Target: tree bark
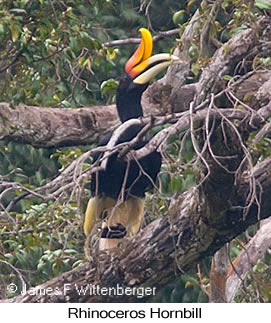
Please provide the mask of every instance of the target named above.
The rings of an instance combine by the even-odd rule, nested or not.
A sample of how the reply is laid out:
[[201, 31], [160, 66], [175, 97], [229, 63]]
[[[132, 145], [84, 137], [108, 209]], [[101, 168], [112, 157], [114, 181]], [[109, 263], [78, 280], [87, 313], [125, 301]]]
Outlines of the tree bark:
[[99, 141], [100, 137], [118, 123], [115, 106], [102, 107], [98, 106], [90, 108], [71, 109], [63, 108], [49, 108], [20, 105], [14, 109], [7, 103], [0, 103], [0, 139], [22, 143], [28, 143], [35, 147], [55, 147], [85, 144], [90, 144]]
[[[84, 264], [78, 268], [63, 274], [41, 285], [36, 287], [36, 291], [50, 288], [57, 293], [41, 295], [33, 291], [6, 301], [13, 302], [110, 302], [114, 301], [129, 302], [142, 300], [133, 295], [117, 296], [90, 295], [92, 286], [111, 287], [119, 285], [125, 287], [136, 288], [144, 286], [155, 286], [157, 290], [175, 279], [177, 269], [180, 273], [190, 269], [203, 258], [212, 255], [223, 246], [245, 230], [250, 225], [270, 216], [271, 201], [269, 197], [271, 192], [271, 176], [267, 177], [262, 174], [271, 173], [271, 158], [253, 169], [257, 181], [261, 186], [262, 198], [265, 202], [259, 211], [257, 204], [252, 203], [245, 218], [240, 209], [230, 208], [215, 220], [209, 209], [208, 203], [201, 188], [193, 188], [188, 191], [173, 201], [167, 216], [154, 221], [146, 227], [131, 241], [126, 241], [124, 247], [113, 252], [104, 252], [95, 256], [93, 262]], [[240, 194], [231, 201], [246, 204], [247, 194]], [[244, 188], [242, 192], [249, 188], [249, 184], [245, 178], [240, 184]], [[83, 295], [83, 290], [87, 292]]]
[[[228, 242], [243, 232], [251, 225], [270, 216], [271, 198], [271, 157], [253, 167], [246, 145], [246, 141], [250, 132], [261, 127], [270, 116], [270, 103], [259, 98], [259, 109], [257, 112], [239, 98], [234, 96], [233, 84], [227, 85], [222, 78], [226, 75], [233, 76], [237, 63], [245, 58], [250, 50], [252, 58], [259, 54], [260, 46], [260, 36], [267, 24], [267, 20], [261, 20], [258, 25], [258, 30], [249, 29], [239, 34], [217, 51], [212, 62], [206, 67], [198, 83], [192, 88], [194, 104], [188, 103], [189, 112], [183, 115], [184, 119], [174, 120], [175, 124], [159, 133], [151, 140], [152, 144], [164, 133], [159, 145], [165, 143], [169, 135], [176, 134], [184, 124], [188, 127], [197, 157], [200, 170], [199, 184], [182, 194], [177, 195], [173, 198], [167, 215], [152, 222], [130, 241], [125, 241], [123, 247], [116, 250], [92, 255], [94, 260], [35, 288], [43, 290], [50, 288], [57, 292], [43, 295], [27, 293], [9, 300], [13, 302], [94, 302], [117, 301], [138, 301], [137, 297], [133, 295], [114, 297], [106, 295], [91, 295], [91, 286], [114, 287], [120, 285], [124, 287], [137, 288], [147, 286], [154, 286], [158, 289], [174, 280], [176, 276], [190, 269], [203, 258], [213, 255]], [[95, 139], [111, 127], [110, 117], [99, 116], [99, 110], [91, 117], [85, 115], [85, 109], [70, 111], [63, 109], [55, 111], [56, 119], [51, 122], [49, 109], [38, 109], [39, 119], [31, 121], [30, 114], [35, 108], [24, 107], [15, 110], [3, 105], [2, 124], [1, 139], [23, 140], [37, 146], [58, 146], [77, 143], [91, 143], [96, 133]], [[232, 122], [225, 109], [224, 102], [229, 104], [230, 100], [222, 100], [223, 95], [232, 95], [234, 99], [231, 110], [238, 104], [242, 104], [242, 108], [234, 110], [235, 115], [246, 115], [242, 123], [236, 116], [236, 122]], [[170, 102], [166, 98], [166, 105], [151, 101], [152, 86], [144, 98], [149, 104], [146, 111], [153, 111], [158, 106], [168, 109]], [[64, 124], [70, 128], [70, 135], [66, 141], [62, 138], [64, 133], [60, 128], [55, 136], [56, 127], [61, 128]], [[38, 136], [37, 128], [44, 126], [43, 121], [48, 122], [47, 131]], [[103, 119], [104, 126], [98, 135], [95, 125]], [[79, 141], [74, 139], [73, 126], [79, 133]], [[170, 87], [165, 88], [167, 98], [173, 94]], [[29, 117], [22, 120], [20, 109]], [[267, 43], [265, 53], [269, 55], [271, 48]], [[70, 113], [73, 121], [63, 118]], [[25, 130], [34, 127], [26, 136]], [[234, 84], [240, 85], [242, 78]], [[86, 293], [78, 293], [84, 289]]]
[[247, 275], [248, 273], [259, 260], [263, 258], [267, 250], [271, 245], [271, 234], [270, 236], [271, 228], [271, 219], [269, 218], [261, 222], [261, 227], [249, 242], [245, 245], [243, 249], [233, 263], [228, 269], [228, 271], [225, 288], [225, 294], [224, 292], [226, 302], [232, 302], [235, 296]]
[[[83, 145], [96, 143], [108, 132], [112, 131], [120, 124], [115, 105], [86, 107], [76, 109], [62, 108], [52, 108], [29, 106], [21, 104], [14, 108], [8, 103], [2, 102], [0, 105], [0, 140], [12, 141], [24, 144], [29, 144], [38, 148], [44, 148], [70, 146]], [[156, 82], [143, 94], [142, 103], [145, 117], [151, 116], [164, 115], [168, 112], [165, 99], [169, 93], [169, 88]], [[184, 94], [189, 96], [189, 88]]]
[[225, 294], [226, 286], [226, 279], [228, 271], [229, 260], [228, 247], [229, 246], [225, 245], [219, 250], [214, 254], [212, 261], [211, 269], [210, 274], [210, 293], [209, 302], [216, 303], [223, 303], [227, 301]]
[[[7, 103], [0, 103], [0, 139], [30, 144], [35, 147], [55, 147], [90, 144], [97, 143], [105, 133], [114, 129], [119, 125], [115, 106], [98, 106], [75, 109], [34, 107], [23, 105], [13, 108]], [[254, 50], [251, 55], [255, 56], [259, 54], [261, 47], [259, 41], [259, 36], [263, 31], [268, 23], [268, 19], [262, 19], [258, 25], [258, 30], [248, 29], [239, 34], [218, 50], [214, 56], [213, 61], [204, 71], [198, 83], [182, 86], [184, 79], [182, 78], [176, 82], [172, 82], [173, 73], [185, 75], [187, 66], [180, 66], [177, 73], [175, 67], [169, 70], [167, 77], [160, 82], [156, 82], [146, 90], [143, 95], [142, 102], [145, 116], [152, 116], [163, 115], [188, 110], [190, 103], [198, 92], [195, 105], [202, 104], [208, 92], [218, 93], [226, 83], [222, 80], [223, 75], [231, 74], [238, 62], [247, 55], [249, 51]], [[270, 54], [271, 48], [267, 45], [265, 49], [265, 55]], [[263, 101], [265, 98], [259, 93], [258, 100]], [[263, 82], [258, 84], [259, 88]], [[238, 86], [243, 82], [239, 81]]]

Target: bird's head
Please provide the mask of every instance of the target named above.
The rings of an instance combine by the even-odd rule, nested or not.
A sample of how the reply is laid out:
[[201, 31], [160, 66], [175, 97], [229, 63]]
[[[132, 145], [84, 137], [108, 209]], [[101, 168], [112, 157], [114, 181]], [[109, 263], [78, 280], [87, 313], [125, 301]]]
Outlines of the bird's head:
[[150, 32], [146, 28], [142, 28], [138, 30], [141, 34], [141, 41], [139, 46], [135, 52], [132, 56], [127, 62], [125, 66], [125, 71], [131, 78], [135, 84], [146, 84], [150, 81], [160, 72], [165, 69], [172, 64], [180, 62], [180, 59], [176, 56], [165, 53], [152, 56], [153, 44], [152, 36]]
[[142, 94], [146, 89], [150, 81], [160, 72], [172, 64], [180, 62], [179, 58], [173, 55], [163, 53], [152, 56], [153, 42], [151, 33], [146, 28], [142, 28], [138, 30], [141, 34], [141, 41], [139, 46], [135, 52], [127, 62], [125, 66], [125, 74], [121, 79], [117, 91], [117, 106], [119, 117], [122, 122], [132, 118], [137, 118], [143, 115], [141, 104], [141, 98]]

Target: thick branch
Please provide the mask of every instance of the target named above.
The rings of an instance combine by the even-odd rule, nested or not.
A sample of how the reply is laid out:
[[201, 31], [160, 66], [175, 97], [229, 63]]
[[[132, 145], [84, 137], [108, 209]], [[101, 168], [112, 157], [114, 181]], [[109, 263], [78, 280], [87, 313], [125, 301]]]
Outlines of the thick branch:
[[[114, 106], [103, 107], [99, 106], [88, 108], [72, 109], [44, 108], [21, 105], [13, 109], [6, 103], [0, 103], [0, 139], [24, 143], [28, 143], [36, 147], [57, 147], [71, 145], [86, 144], [90, 144], [98, 141], [107, 131], [112, 130], [118, 124], [116, 111]], [[236, 63], [244, 58], [250, 49], [254, 48], [258, 41], [258, 33], [253, 30], [249, 29], [237, 35], [216, 52], [213, 60], [203, 73], [200, 82], [196, 84], [176, 88], [172, 91], [172, 81], [169, 76], [163, 83], [156, 82], [145, 92], [142, 100], [145, 115], [162, 115], [170, 112], [187, 110], [196, 93], [201, 93], [197, 97], [196, 103], [202, 103], [206, 97], [207, 93], [213, 92], [216, 93], [223, 87], [222, 76], [225, 74], [230, 74]], [[259, 24], [259, 32], [265, 27], [266, 20], [262, 20]], [[257, 55], [258, 51], [253, 51], [253, 56]], [[168, 74], [172, 74], [171, 69]]]
[[97, 142], [101, 136], [116, 124], [117, 116], [114, 106], [102, 107], [98, 106], [90, 108], [70, 109], [60, 108], [49, 108], [20, 105], [14, 109], [8, 103], [0, 103], [0, 139], [15, 141], [22, 143], [28, 143], [36, 147], [54, 147], [71, 145], [86, 144]]
[[[249, 122], [259, 128], [270, 115], [270, 110], [264, 109], [257, 114], [249, 107], [242, 109], [217, 109], [215, 100], [217, 94], [222, 88], [225, 94], [229, 89], [223, 89], [223, 76], [232, 72], [238, 62], [246, 56], [248, 51], [258, 44], [258, 32], [251, 30], [246, 30], [238, 35], [215, 54], [214, 59], [205, 70], [196, 88], [198, 95], [195, 101], [196, 105], [189, 104], [190, 111], [181, 113], [178, 118], [172, 114], [172, 119], [175, 124], [163, 130], [145, 147], [137, 151], [135, 156], [139, 158], [157, 148], [170, 136], [187, 127], [190, 131], [193, 145], [202, 170], [201, 182], [195, 187], [173, 199], [167, 215], [154, 221], [140, 232], [133, 240], [124, 242], [124, 247], [109, 253], [105, 252], [94, 256], [94, 261], [67, 273], [65, 273], [39, 287], [43, 289], [50, 287], [62, 293], [54, 295], [23, 295], [11, 300], [19, 302], [45, 302], [68, 301], [75, 302], [112, 301], [112, 297], [108, 296], [79, 295], [78, 289], [96, 285], [108, 287], [118, 285], [131, 287], [154, 286], [159, 288], [174, 280], [177, 274], [189, 269], [203, 258], [211, 255], [242, 232], [250, 225], [270, 216], [271, 170], [271, 160], [266, 161], [253, 168], [245, 143], [237, 127], [238, 122], [231, 122], [231, 119], [242, 120], [249, 115]], [[90, 116], [82, 109], [71, 111], [63, 109], [52, 112], [46, 109], [21, 106], [16, 111], [7, 106], [3, 108], [1, 133], [2, 139], [21, 140], [37, 146], [46, 146], [45, 141], [49, 142], [48, 146], [57, 146], [68, 144], [91, 143], [115, 124], [110, 122], [113, 118], [98, 117], [99, 111]], [[125, 298], [114, 298], [113, 301], [136, 301], [136, 297], [125, 295]], [[74, 140], [76, 131], [83, 138], [82, 142]], [[195, 139], [199, 133], [202, 138], [198, 146]], [[65, 140], [64, 124], [66, 131], [72, 135]], [[33, 118], [34, 108], [38, 111], [38, 118]], [[40, 135], [40, 129], [45, 126], [46, 131]], [[54, 120], [50, 118], [55, 112], [57, 116]], [[73, 113], [72, 121], [66, 116]], [[64, 292], [65, 284], [71, 287]], [[150, 101], [145, 106], [151, 106]], [[101, 132], [96, 133], [101, 126]], [[21, 117], [28, 114], [28, 118]], [[71, 166], [69, 175], [73, 170]], [[254, 51], [252, 56], [258, 53]], [[23, 114], [19, 113], [22, 108]]]
[[[257, 55], [261, 50], [259, 39], [259, 35], [266, 27], [266, 25], [270, 23], [268, 19], [261, 19], [258, 24], [258, 30], [254, 29], [248, 29], [236, 35], [220, 48], [216, 51], [210, 64], [204, 69], [198, 86], [199, 92], [195, 104], [198, 104], [205, 100], [207, 95], [211, 93], [215, 94], [223, 89], [224, 84], [223, 79], [223, 75], [235, 75], [237, 64], [247, 57], [250, 52], [250, 59]], [[266, 51], [270, 53], [271, 48], [267, 44]], [[260, 46], [258, 49], [257, 46]]]
[[[158, 288], [175, 279], [177, 267], [181, 272], [189, 269], [203, 258], [212, 255], [226, 243], [231, 240], [246, 229], [250, 225], [270, 215], [271, 199], [270, 201], [271, 179], [261, 175], [271, 173], [271, 163], [264, 162], [255, 169], [256, 180], [261, 186], [265, 203], [258, 214], [257, 205], [251, 205], [247, 217], [243, 218], [243, 213], [235, 209], [230, 209], [224, 213], [223, 218], [218, 217], [217, 222], [208, 223], [208, 212], [206, 201], [199, 188], [193, 188], [173, 202], [167, 216], [154, 221], [142, 230], [132, 241], [128, 241], [124, 248], [119, 250], [115, 253], [101, 253], [93, 263], [87, 264], [75, 269], [37, 287], [43, 289], [50, 287], [63, 293], [56, 295], [32, 295], [28, 294], [17, 297], [9, 301], [24, 302], [59, 302], [68, 301], [72, 302], [137, 301], [135, 297], [125, 295], [125, 298], [114, 298], [107, 296], [79, 295], [77, 290], [91, 285], [108, 286], [114, 286], [118, 283], [123, 286], [135, 287], [144, 286], [154, 286]], [[64, 294], [65, 283], [69, 287]], [[244, 203], [247, 195], [242, 195]], [[242, 185], [248, 186], [245, 180]], [[238, 198], [240, 203], [241, 194]]]
[[210, 293], [209, 302], [220, 303], [222, 303], [226, 302], [225, 292], [226, 278], [228, 271], [229, 256], [228, 251], [228, 246], [226, 245], [223, 247], [215, 253], [212, 259], [212, 262], [210, 274]]
[[[115, 105], [86, 107], [77, 109], [57, 108], [50, 108], [20, 105], [13, 109], [8, 103], [0, 103], [0, 140], [5, 140], [30, 144], [35, 147], [56, 147], [78, 145], [82, 145], [96, 143], [102, 138], [104, 134], [115, 129], [119, 122]], [[150, 102], [147, 94], [143, 99], [144, 116], [157, 115], [161, 115], [165, 113], [162, 108], [162, 102]], [[155, 89], [157, 83], [153, 83], [152, 88]]]
[[263, 258], [267, 250], [271, 245], [271, 234], [270, 236], [271, 228], [271, 219], [269, 218], [262, 222], [261, 227], [255, 235], [240, 253], [234, 261], [230, 271], [227, 278], [226, 283], [225, 295], [227, 302], [232, 302], [234, 297], [248, 273], [252, 268], [259, 260]]
[[[225, 109], [221, 110], [215, 109], [210, 109], [206, 108], [206, 109], [201, 110], [192, 115], [193, 121], [195, 123], [205, 120], [207, 116], [214, 119], [219, 120], [226, 118], [230, 120], [242, 120], [247, 118], [250, 119], [253, 124], [260, 126], [266, 120], [271, 116], [271, 110], [268, 110], [264, 118], [260, 115], [256, 113], [251, 116], [249, 112], [244, 110], [232, 109]], [[137, 159], [142, 158], [146, 156], [150, 153], [158, 149], [161, 143], [165, 142], [167, 138], [186, 129], [190, 125], [191, 119], [191, 114], [188, 112], [178, 115], [177, 122], [172, 126], [161, 131], [154, 137], [143, 147], [137, 151], [133, 152], [133, 157]]]

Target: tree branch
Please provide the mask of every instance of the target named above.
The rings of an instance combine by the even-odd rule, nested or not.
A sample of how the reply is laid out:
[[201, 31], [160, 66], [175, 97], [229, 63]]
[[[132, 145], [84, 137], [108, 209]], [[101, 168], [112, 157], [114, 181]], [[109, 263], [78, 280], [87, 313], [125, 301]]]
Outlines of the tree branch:
[[[98, 295], [90, 295], [91, 286], [107, 287], [119, 285], [128, 287], [151, 286], [160, 287], [172, 281], [176, 276], [176, 267], [182, 272], [190, 269], [204, 257], [212, 255], [226, 243], [231, 240], [242, 232], [249, 226], [258, 222], [259, 218], [263, 219], [270, 216], [271, 200], [267, 197], [265, 205], [261, 208], [259, 216], [256, 204], [251, 206], [245, 219], [239, 210], [230, 208], [220, 217], [215, 220], [209, 221], [209, 213], [204, 195], [200, 194], [201, 188], [192, 188], [173, 201], [169, 210], [168, 215], [152, 222], [130, 241], [125, 242], [124, 247], [113, 252], [104, 252], [94, 257], [94, 262], [85, 264], [76, 269], [63, 274], [35, 288], [43, 290], [49, 287], [59, 292], [55, 294], [45, 295], [29, 293], [4, 301], [15, 302], [78, 302], [137, 301], [136, 296], [115, 297]], [[254, 170], [257, 182], [262, 186], [262, 195], [270, 195], [271, 189], [271, 176], [268, 180], [260, 175], [271, 172], [271, 161], [259, 164]], [[247, 195], [238, 195], [239, 204], [241, 196], [244, 204]], [[86, 294], [82, 295], [77, 291], [86, 289]], [[248, 187], [248, 183], [243, 180], [242, 185]]]
[[[234, 77], [238, 63], [247, 57], [249, 51], [250, 59], [257, 55], [261, 47], [259, 36], [268, 21], [261, 20], [258, 25], [259, 30], [248, 29], [240, 33], [216, 52], [213, 61], [205, 68], [199, 81], [193, 89], [192, 99], [190, 93], [189, 110], [178, 114], [154, 119], [153, 125], [162, 124], [166, 121], [174, 124], [159, 132], [144, 148], [132, 153], [137, 158], [141, 158], [165, 143], [168, 137], [184, 129], [189, 129], [200, 172], [198, 185], [182, 194], [177, 194], [172, 198], [168, 214], [152, 222], [142, 230], [131, 240], [125, 240], [120, 248], [97, 254], [93, 253], [93, 261], [43, 284], [35, 289], [45, 289], [49, 287], [59, 292], [54, 294], [33, 294], [29, 292], [10, 300], [14, 302], [52, 302], [137, 301], [135, 296], [114, 297], [90, 294], [90, 286], [110, 287], [121, 286], [135, 288], [146, 286], [162, 287], [175, 279], [177, 275], [192, 268], [198, 262], [207, 256], [212, 256], [218, 250], [253, 224], [270, 216], [271, 172], [271, 158], [253, 167], [252, 158], [245, 143], [250, 132], [260, 128], [271, 114], [268, 105], [256, 111], [231, 92], [237, 84], [243, 81], [234, 79], [226, 85], [222, 77], [228, 74]], [[48, 146], [60, 146], [66, 144], [90, 143], [97, 139], [100, 135], [115, 126], [108, 117], [99, 116], [99, 110], [90, 116], [84, 108], [69, 112], [68, 109], [55, 110], [56, 117], [52, 119], [51, 110], [22, 106], [14, 110], [4, 104], [1, 110], [1, 138], [33, 143], [37, 146], [45, 145], [45, 139], [49, 142]], [[39, 194], [44, 190], [55, 197], [77, 187], [79, 182], [92, 172], [94, 168], [82, 171], [82, 162], [91, 155], [90, 151], [74, 162], [57, 178], [35, 192]], [[147, 93], [144, 98], [147, 108], [161, 106], [153, 103]], [[34, 108], [38, 111], [38, 119], [32, 120]], [[42, 134], [38, 130], [43, 126], [47, 129]], [[77, 292], [82, 288], [86, 290], [86, 294]], [[270, 46], [266, 45], [266, 53], [270, 52]], [[225, 109], [224, 102], [229, 103], [230, 107]], [[107, 148], [112, 153], [111, 142]], [[84, 138], [79, 143], [75, 138]], [[162, 110], [158, 111], [152, 114], [158, 115]], [[224, 94], [227, 100], [221, 99]], [[147, 123], [148, 117], [142, 121]]]
[[[13, 110], [7, 103], [0, 103], [0, 139], [15, 141], [22, 143], [28, 143], [36, 147], [57, 147], [84, 144], [90, 144], [98, 141], [107, 132], [113, 129], [119, 124], [115, 107], [114, 105], [106, 107], [98, 106], [89, 108], [69, 109], [45, 108], [20, 105]], [[196, 93], [200, 93], [195, 101], [195, 105], [202, 104], [206, 98], [206, 93], [217, 93], [223, 89], [224, 82], [222, 76], [226, 74], [231, 74], [234, 67], [237, 62], [245, 57], [250, 49], [254, 48], [254, 55], [257, 55], [258, 51], [256, 47], [259, 39], [258, 34], [255, 30], [248, 29], [237, 35], [231, 40], [217, 51], [212, 62], [204, 70], [199, 83], [188, 86], [183, 86], [180, 91], [181, 97], [178, 94], [180, 88], [176, 88], [172, 91], [170, 77], [162, 84], [156, 81], [143, 95], [143, 104], [145, 116], [152, 115], [162, 115], [170, 112], [187, 110]], [[264, 19], [259, 22], [259, 32], [265, 28], [267, 22]], [[186, 102], [185, 105], [178, 109], [178, 102]], [[271, 47], [267, 45], [265, 51], [271, 51]], [[259, 95], [259, 100], [264, 99]]]
[[35, 147], [55, 147], [84, 144], [88, 144], [96, 142], [107, 132], [118, 124], [117, 115], [114, 106], [103, 107], [99, 106], [88, 108], [71, 109], [61, 108], [49, 108], [20, 105], [14, 109], [7, 103], [0, 103], [0, 139], [22, 143], [28, 143]]
[[[108, 42], [103, 43], [102, 46], [105, 47], [112, 47], [122, 45], [135, 44], [140, 43], [141, 39], [139, 38], [127, 38], [129, 39], [120, 40], [116, 40]], [[175, 35], [179, 33], [180, 31], [179, 27], [175, 29], [169, 30], [167, 31], [159, 32], [159, 34], [153, 37], [153, 41], [155, 42], [162, 38], [163, 38]]]
[[271, 234], [270, 236], [271, 228], [271, 219], [269, 218], [264, 220], [260, 228], [247, 245], [244, 246], [242, 251], [240, 252], [238, 256], [233, 262], [233, 264], [230, 269], [227, 276], [225, 293], [226, 301], [228, 302], [232, 302], [237, 292], [248, 273], [259, 260], [263, 258], [267, 250], [271, 245]]

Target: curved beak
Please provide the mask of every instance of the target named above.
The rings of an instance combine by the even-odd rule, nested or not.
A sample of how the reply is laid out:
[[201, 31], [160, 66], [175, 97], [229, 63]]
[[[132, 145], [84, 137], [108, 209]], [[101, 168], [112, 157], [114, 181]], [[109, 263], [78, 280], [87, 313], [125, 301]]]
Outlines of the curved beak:
[[140, 84], [146, 84], [152, 79], [159, 73], [170, 65], [178, 63], [184, 63], [176, 56], [168, 54], [158, 54], [151, 57], [153, 47], [153, 43], [151, 34], [146, 28], [142, 28], [138, 30], [141, 34], [141, 42], [135, 53], [133, 55], [127, 62], [125, 66], [125, 72], [133, 79], [133, 83]]
[[142, 64], [142, 68], [140, 73], [134, 80], [133, 78], [133, 83], [140, 84], [145, 84], [149, 82], [152, 79], [159, 73], [171, 65], [180, 63], [184, 63], [178, 57], [173, 55], [167, 54], [158, 54], [153, 56], [152, 56], [143, 62], [140, 64]]

